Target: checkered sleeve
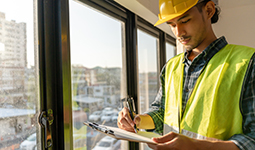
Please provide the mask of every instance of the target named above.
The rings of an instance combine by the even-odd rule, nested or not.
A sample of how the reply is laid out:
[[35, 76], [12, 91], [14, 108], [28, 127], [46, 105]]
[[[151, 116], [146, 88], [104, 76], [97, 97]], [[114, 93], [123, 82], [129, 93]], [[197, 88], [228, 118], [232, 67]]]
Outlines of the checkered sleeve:
[[247, 80], [243, 83], [245, 83], [244, 88], [244, 92], [241, 103], [242, 105], [241, 107], [243, 115], [243, 134], [238, 134], [231, 137], [230, 140], [234, 142], [240, 150], [254, 150], [255, 148], [255, 53], [253, 56], [253, 59], [251, 59], [250, 68], [248, 68], [248, 73]]
[[152, 103], [149, 111], [147, 112], [146, 113], [151, 116], [154, 122], [155, 126], [155, 127], [154, 131], [160, 134], [163, 134], [164, 115], [165, 107], [164, 108], [165, 103], [165, 93], [164, 83], [165, 71], [165, 67], [163, 67], [163, 68], [160, 75], [160, 87], [154, 102]]

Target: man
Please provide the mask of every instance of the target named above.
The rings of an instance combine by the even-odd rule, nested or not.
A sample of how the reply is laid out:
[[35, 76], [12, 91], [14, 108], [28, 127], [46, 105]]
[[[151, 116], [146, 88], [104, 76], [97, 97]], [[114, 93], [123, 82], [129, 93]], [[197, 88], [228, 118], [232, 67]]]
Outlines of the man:
[[161, 87], [155, 101], [152, 105], [155, 109], [145, 114], [137, 115], [132, 121], [126, 107], [119, 113], [118, 124], [119, 128], [134, 132], [134, 124], [141, 129], [153, 129], [159, 133], [165, 133], [162, 137], [153, 139], [158, 145], [148, 144], [152, 149], [172, 149], [189, 150], [196, 149], [219, 150], [255, 150], [255, 87], [255, 49], [243, 46], [233, 45], [227, 43], [224, 37], [216, 38], [211, 24], [217, 22], [218, 18], [218, 11], [212, 1], [208, 0], [159, 0], [160, 11], [159, 20], [155, 25], [166, 22], [171, 28], [176, 37], [186, 48], [186, 52], [178, 55], [168, 61], [162, 70], [160, 77], [161, 79]]

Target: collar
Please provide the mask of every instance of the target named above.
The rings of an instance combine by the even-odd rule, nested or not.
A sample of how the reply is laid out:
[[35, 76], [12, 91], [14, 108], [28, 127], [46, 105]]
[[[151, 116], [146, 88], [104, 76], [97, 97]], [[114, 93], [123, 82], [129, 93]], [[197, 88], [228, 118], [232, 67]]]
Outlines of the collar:
[[[197, 56], [193, 61], [198, 57], [203, 57], [203, 58], [207, 63], [217, 52], [228, 44], [224, 36], [223, 36], [219, 38], [214, 41], [203, 50], [202, 53]], [[189, 51], [186, 50], [184, 56], [185, 56], [183, 60], [183, 63], [186, 62], [190, 61], [188, 59]]]

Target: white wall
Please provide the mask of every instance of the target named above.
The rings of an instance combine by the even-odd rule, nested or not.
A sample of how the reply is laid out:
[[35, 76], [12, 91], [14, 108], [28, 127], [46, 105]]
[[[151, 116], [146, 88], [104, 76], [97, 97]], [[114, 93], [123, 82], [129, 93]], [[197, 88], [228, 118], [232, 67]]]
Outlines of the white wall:
[[[220, 19], [218, 23], [216, 23], [213, 27], [217, 37], [224, 35], [230, 44], [236, 44], [249, 46], [255, 48], [255, 0], [218, 0], [218, 3], [221, 9]], [[115, 0], [115, 1], [142, 17], [149, 22], [153, 24], [158, 20], [157, 16], [158, 10], [158, 0]], [[170, 28], [166, 24], [162, 24], [157, 27], [173, 36]]]
[[[158, 0], [115, 0], [116, 2], [133, 12], [152, 24], [155, 24], [158, 20], [158, 13], [159, 11]], [[168, 24], [162, 24], [157, 26], [158, 28], [172, 36], [174, 36]]]
[[[249, 46], [255, 48], [255, 1], [253, 1], [251, 5], [251, 3], [244, 5], [235, 6], [231, 7], [224, 4], [226, 6], [220, 6], [221, 8], [221, 12], [220, 19], [213, 27], [216, 34], [219, 37], [223, 35], [225, 36], [228, 42], [228, 43], [233, 44], [244, 45]], [[244, 0], [243, 2], [247, 1], [248, 0]], [[231, 5], [231, 3], [228, 4]]]

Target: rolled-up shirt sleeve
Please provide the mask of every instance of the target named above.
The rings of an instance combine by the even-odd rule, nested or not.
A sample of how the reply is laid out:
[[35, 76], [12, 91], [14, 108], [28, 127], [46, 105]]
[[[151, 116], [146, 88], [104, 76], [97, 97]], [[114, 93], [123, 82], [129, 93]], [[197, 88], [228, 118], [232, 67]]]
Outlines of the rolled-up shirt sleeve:
[[252, 58], [249, 67], [247, 71], [247, 77], [245, 81], [244, 82], [244, 89], [243, 93], [244, 93], [241, 100], [241, 107], [243, 118], [243, 134], [237, 134], [231, 137], [229, 140], [233, 141], [237, 146], [239, 149], [244, 150], [255, 150], [255, 57], [253, 54], [253, 60]]

